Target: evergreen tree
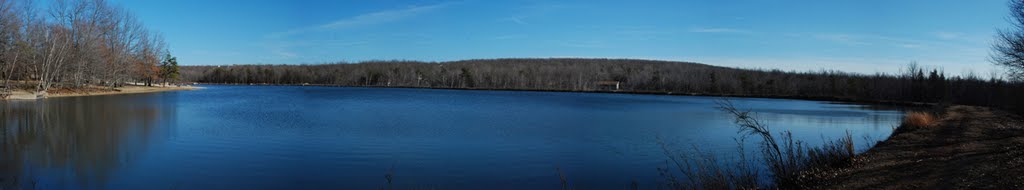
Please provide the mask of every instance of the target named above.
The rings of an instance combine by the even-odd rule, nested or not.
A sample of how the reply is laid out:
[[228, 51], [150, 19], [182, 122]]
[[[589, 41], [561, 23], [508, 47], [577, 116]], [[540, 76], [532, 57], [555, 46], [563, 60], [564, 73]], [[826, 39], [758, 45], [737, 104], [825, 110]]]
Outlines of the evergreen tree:
[[165, 56], [160, 65], [160, 77], [166, 82], [171, 81], [169, 82], [174, 82], [178, 80], [180, 73], [178, 64], [175, 57], [173, 57], [168, 51]]

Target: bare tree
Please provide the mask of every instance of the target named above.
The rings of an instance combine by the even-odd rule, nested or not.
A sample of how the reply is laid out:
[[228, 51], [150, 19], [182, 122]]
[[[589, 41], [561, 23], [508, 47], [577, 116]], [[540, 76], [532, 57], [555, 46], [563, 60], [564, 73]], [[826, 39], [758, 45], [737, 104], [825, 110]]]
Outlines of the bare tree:
[[0, 75], [2, 82], [0, 89], [0, 98], [4, 98], [10, 94], [11, 89], [9, 81], [13, 76], [16, 69], [19, 65], [18, 61], [22, 58], [21, 53], [21, 32], [23, 25], [19, 11], [19, 2], [12, 0], [0, 0]]
[[1011, 79], [1017, 81], [1024, 80], [1024, 0], [1011, 0], [1008, 4], [1010, 11], [1010, 16], [1008, 19], [1012, 25], [1012, 28], [999, 30], [996, 41], [992, 47], [994, 53], [990, 56], [992, 61], [996, 64], [1005, 67]]
[[42, 39], [41, 41], [43, 48], [40, 52], [43, 60], [35, 65], [37, 69], [39, 77], [39, 85], [35, 90], [41, 94], [45, 94], [46, 90], [50, 88], [53, 83], [58, 80], [58, 77], [62, 75], [62, 69], [64, 65], [68, 63], [68, 59], [71, 58], [72, 39], [71, 30], [67, 28], [57, 25], [46, 25], [41, 30]]
[[155, 81], [160, 53], [166, 51], [166, 45], [160, 35], [146, 30], [138, 19], [125, 10], [110, 4], [104, 0], [54, 0], [43, 12], [37, 12], [31, 0], [0, 0], [0, 79], [3, 85], [0, 92], [10, 90], [10, 80], [37, 81], [33, 90], [43, 96], [51, 87], [80, 88], [90, 85], [103, 85], [115, 87], [131, 80], [144, 81]]

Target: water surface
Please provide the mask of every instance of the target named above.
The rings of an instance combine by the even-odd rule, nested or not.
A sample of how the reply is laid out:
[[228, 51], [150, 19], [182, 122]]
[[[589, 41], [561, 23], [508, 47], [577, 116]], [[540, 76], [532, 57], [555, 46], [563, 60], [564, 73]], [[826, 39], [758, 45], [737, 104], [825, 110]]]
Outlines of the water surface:
[[[729, 157], [735, 154], [738, 134], [730, 116], [714, 108], [717, 98], [707, 97], [509, 91], [477, 91], [410, 89], [261, 86], [206, 86], [203, 90], [142, 94], [57, 98], [35, 101], [2, 102], [0, 125], [0, 187], [87, 189], [287, 189], [325, 187], [348, 189], [377, 189], [386, 185], [385, 175], [391, 174], [396, 188], [481, 189], [555, 189], [561, 186], [555, 168], [560, 169], [573, 185], [581, 189], [624, 189], [635, 179], [642, 187], [653, 187], [660, 179], [656, 168], [664, 166], [667, 158], [659, 142], [685, 151], [695, 147]], [[879, 140], [886, 138], [901, 117], [898, 111], [873, 109], [863, 106], [813, 101], [745, 98], [733, 98], [738, 107], [755, 111], [776, 130], [790, 130], [799, 139], [815, 145], [851, 133], [860, 149], [864, 149], [864, 139]]]

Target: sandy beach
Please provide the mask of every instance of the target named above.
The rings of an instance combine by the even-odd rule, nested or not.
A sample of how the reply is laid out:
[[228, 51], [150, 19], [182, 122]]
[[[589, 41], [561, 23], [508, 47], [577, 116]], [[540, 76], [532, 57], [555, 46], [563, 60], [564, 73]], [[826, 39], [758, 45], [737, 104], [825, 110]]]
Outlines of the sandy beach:
[[[95, 87], [76, 90], [58, 89], [52, 89], [48, 91], [46, 98], [85, 96], [111, 95], [120, 94], [148, 93], [169, 91], [186, 90], [193, 90], [200, 89], [200, 87], [190, 86], [125, 86], [111, 89], [103, 87]], [[36, 94], [26, 90], [16, 90], [5, 100], [28, 100], [39, 99]]]

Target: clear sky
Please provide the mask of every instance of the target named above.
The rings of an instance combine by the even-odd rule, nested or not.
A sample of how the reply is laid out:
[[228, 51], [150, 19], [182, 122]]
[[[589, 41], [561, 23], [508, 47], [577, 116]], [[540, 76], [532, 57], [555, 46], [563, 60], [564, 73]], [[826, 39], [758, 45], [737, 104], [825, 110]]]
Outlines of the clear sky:
[[990, 45], [997, 28], [1008, 27], [1006, 2], [1002, 0], [951, 0], [887, 1], [879, 0], [819, 1], [732, 1], [704, 0], [631, 1], [467, 0], [456, 1], [420, 0], [328, 1], [196, 0], [153, 1], [142, 0], [113, 0], [133, 12], [150, 28], [163, 33], [172, 51], [183, 65], [264, 64], [292, 64], [395, 59], [433, 61], [487, 58], [528, 57], [583, 57], [652, 59], [700, 62], [715, 65], [751, 68], [776, 68], [786, 70], [809, 70], [832, 69], [864, 73], [892, 72], [912, 61], [943, 68], [952, 74], [970, 70], [983, 75], [995, 68], [987, 60]]

